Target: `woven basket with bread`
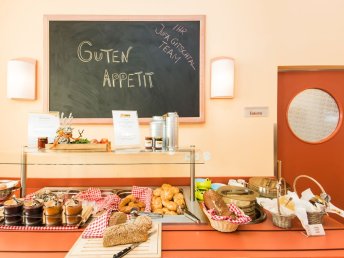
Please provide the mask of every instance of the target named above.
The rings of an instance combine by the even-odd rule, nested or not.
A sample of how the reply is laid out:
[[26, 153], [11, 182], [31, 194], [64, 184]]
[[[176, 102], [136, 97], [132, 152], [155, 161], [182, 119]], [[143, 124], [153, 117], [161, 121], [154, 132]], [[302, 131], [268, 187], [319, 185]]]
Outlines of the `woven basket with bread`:
[[209, 190], [204, 193], [204, 201], [202, 204], [203, 210], [206, 216], [207, 216], [212, 227], [218, 231], [223, 232], [232, 232], [236, 230], [240, 224], [248, 224], [252, 219], [248, 216], [234, 204], [226, 204], [222, 198], [222, 196], [215, 191]]

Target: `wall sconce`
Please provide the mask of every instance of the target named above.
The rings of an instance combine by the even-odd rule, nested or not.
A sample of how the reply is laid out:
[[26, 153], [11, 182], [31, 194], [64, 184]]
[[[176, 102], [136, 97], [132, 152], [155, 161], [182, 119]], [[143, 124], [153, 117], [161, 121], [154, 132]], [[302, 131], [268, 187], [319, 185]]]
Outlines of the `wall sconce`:
[[36, 96], [36, 60], [27, 58], [22, 58], [20, 59], [13, 59], [8, 61], [7, 69], [7, 98], [16, 99], [22, 99], [35, 100]]
[[211, 60], [211, 98], [234, 98], [234, 59], [227, 57], [219, 57]]

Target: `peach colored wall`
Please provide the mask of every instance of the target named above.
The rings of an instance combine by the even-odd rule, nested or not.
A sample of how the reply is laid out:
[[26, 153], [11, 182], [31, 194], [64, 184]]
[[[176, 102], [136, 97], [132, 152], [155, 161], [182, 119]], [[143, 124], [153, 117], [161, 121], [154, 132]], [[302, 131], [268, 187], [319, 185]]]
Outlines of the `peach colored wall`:
[[[344, 15], [344, 1], [337, 0], [187, 0], [160, 1], [156, 0], [99, 0], [95, 1], [75, 0], [0, 0], [0, 33], [1, 37], [0, 60], [0, 117], [1, 121], [0, 132], [0, 154], [4, 157], [18, 159], [21, 146], [27, 142], [27, 112], [41, 112], [43, 108], [42, 90], [43, 86], [43, 15], [52, 14], [142, 15], [156, 14], [163, 15], [206, 15], [205, 86], [206, 123], [182, 125], [180, 129], [180, 145], [186, 146], [194, 144], [203, 151], [211, 152], [211, 159], [205, 164], [197, 168], [197, 176], [240, 176], [273, 175], [273, 125], [276, 121], [277, 69], [278, 65], [343, 65], [344, 55]], [[37, 101], [19, 101], [6, 99], [6, 66], [9, 59], [19, 57], [30, 57], [38, 60]], [[210, 59], [218, 56], [228, 56], [236, 59], [235, 86], [235, 99], [213, 100], [209, 99], [210, 85]], [[85, 125], [86, 136], [90, 138], [113, 137], [112, 125], [93, 126]], [[244, 118], [244, 108], [251, 106], [269, 106], [269, 116], [260, 118]], [[16, 176], [20, 172], [12, 166], [1, 166], [0, 176]], [[84, 176], [83, 171], [78, 171], [71, 174], [56, 173], [57, 176]], [[148, 134], [148, 126], [141, 126], [141, 136]], [[39, 177], [47, 176], [47, 172], [41, 171], [33, 175]], [[101, 176], [110, 176], [112, 171], [103, 171]]]

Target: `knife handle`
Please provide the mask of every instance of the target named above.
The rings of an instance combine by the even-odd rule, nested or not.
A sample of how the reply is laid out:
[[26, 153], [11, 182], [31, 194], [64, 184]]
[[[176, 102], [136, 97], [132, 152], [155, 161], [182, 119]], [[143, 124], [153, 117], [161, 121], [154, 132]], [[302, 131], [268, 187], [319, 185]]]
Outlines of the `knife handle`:
[[120, 258], [127, 254], [131, 249], [131, 246], [128, 247], [113, 255], [113, 258]]

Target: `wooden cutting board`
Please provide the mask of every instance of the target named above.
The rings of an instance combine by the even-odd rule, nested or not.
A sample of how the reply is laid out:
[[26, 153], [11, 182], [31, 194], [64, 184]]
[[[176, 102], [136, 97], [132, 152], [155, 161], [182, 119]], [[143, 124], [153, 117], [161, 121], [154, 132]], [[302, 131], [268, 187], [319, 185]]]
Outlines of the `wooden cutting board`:
[[[130, 245], [121, 245], [110, 247], [103, 247], [103, 239], [101, 238], [84, 239], [80, 236], [66, 256], [66, 258], [92, 258], [96, 257], [103, 258], [112, 258], [114, 254], [119, 252]], [[157, 258], [161, 257], [161, 234], [162, 228], [160, 222], [154, 222], [151, 232], [147, 241], [142, 243], [134, 249], [128, 253], [125, 257], [130, 258]]]

